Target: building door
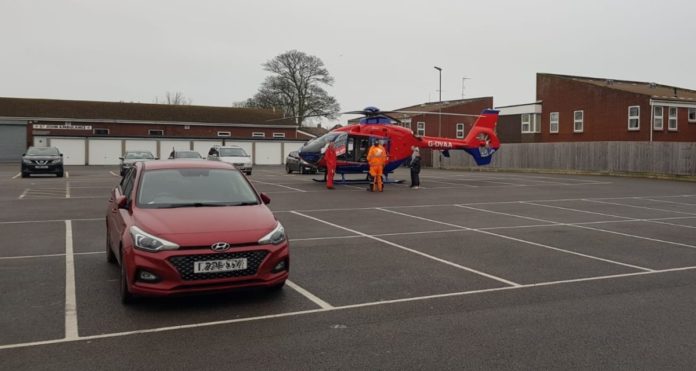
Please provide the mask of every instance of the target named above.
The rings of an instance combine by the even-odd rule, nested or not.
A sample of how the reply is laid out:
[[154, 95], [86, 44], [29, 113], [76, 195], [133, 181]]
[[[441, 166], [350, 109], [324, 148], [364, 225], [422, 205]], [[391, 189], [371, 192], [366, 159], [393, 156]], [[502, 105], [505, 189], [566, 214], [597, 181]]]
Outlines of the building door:
[[15, 162], [19, 163], [22, 154], [26, 149], [26, 123], [24, 122], [0, 121], [0, 162]]

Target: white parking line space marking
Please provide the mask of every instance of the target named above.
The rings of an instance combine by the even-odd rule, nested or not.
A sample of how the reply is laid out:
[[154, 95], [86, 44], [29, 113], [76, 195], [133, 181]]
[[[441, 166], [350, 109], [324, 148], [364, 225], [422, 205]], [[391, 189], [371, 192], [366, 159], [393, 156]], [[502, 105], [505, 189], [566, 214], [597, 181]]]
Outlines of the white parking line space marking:
[[635, 208], [650, 210], [657, 211], [661, 211], [694, 216], [696, 213], [683, 212], [667, 209], [654, 208], [645, 206], [641, 206], [611, 202], [603, 201], [595, 199], [584, 199], [585, 201], [605, 204], [621, 206]]
[[257, 183], [275, 186], [284, 188], [292, 190], [299, 192], [306, 192], [308, 191], [283, 185], [279, 184], [266, 182], [260, 181], [253, 179], [252, 181], [251, 179], [249, 180], [253, 183]]
[[413, 249], [370, 235], [345, 227], [314, 217], [298, 212], [292, 212], [295, 214], [313, 220], [365, 237], [369, 238], [400, 249], [406, 251], [425, 257], [429, 259], [455, 267], [475, 274], [480, 275], [511, 286], [519, 286], [520, 284], [480, 271], [451, 262]]
[[116, 173], [112, 171], [108, 172], [113, 176], [115, 177], [119, 177], [120, 176]]
[[287, 285], [313, 302], [323, 309], [331, 309], [335, 307], [325, 301], [312, 294], [298, 285], [293, 282], [289, 280], [285, 280]]
[[144, 334], [164, 332], [241, 323], [271, 319], [294, 317], [303, 315], [378, 306], [430, 300], [495, 292], [561, 285], [584, 282], [589, 282], [649, 275], [653, 275], [695, 270], [696, 266], [690, 266], [645, 272], [637, 272], [613, 275], [547, 282], [468, 291], [389, 300], [334, 307], [326, 309], [319, 309], [291, 312], [269, 315], [190, 324], [131, 331], [70, 338], [4, 345], [0, 345], [0, 350], [22, 348], [45, 345], [58, 344], [79, 341], [86, 341]]
[[21, 172], [18, 173], [11, 178], [12, 179], [16, 179], [21, 176]]
[[66, 232], [66, 238], [65, 245], [66, 249], [65, 258], [66, 263], [65, 300], [65, 339], [70, 340], [79, 338], [78, 330], [77, 317], [76, 291], [75, 282], [75, 268], [73, 250], [72, 220], [65, 220]]
[[29, 188], [25, 189], [23, 193], [17, 198], [22, 199], [23, 199], [29, 191]]
[[70, 182], [66, 182], [65, 197], [66, 198], [70, 198], [71, 195]]
[[[12, 221], [8, 221], [0, 222], [0, 226], [2, 224], [16, 224], [39, 223], [46, 223], [59, 222], [63, 222], [66, 220], [62, 219], [48, 219], [44, 220], [30, 220]], [[104, 220], [104, 216], [99, 218], [88, 218], [72, 219], [72, 221], [91, 221]]]
[[70, 173], [67, 171], [66, 170], [64, 174], [65, 178], [70, 178]]
[[[503, 235], [480, 229], [474, 229], [458, 225], [420, 217], [408, 214], [393, 211], [385, 209], [381, 209], [381, 210], [431, 222], [455, 227], [459, 227], [467, 230], [481, 233], [530, 245], [536, 246], [569, 254], [609, 263], [623, 266], [644, 271], [653, 271], [653, 269], [638, 266], [598, 257], [567, 250], [552, 246]], [[525, 218], [528, 219], [534, 219], [538, 221], [542, 221], [557, 225], [566, 225], [563, 223], [558, 223], [541, 219], [517, 216], [517, 215], [498, 212], [482, 209], [467, 207], [463, 208], [467, 208], [479, 211], [484, 211], [508, 216]], [[461, 205], [456, 205], [454, 206], [462, 207]]]

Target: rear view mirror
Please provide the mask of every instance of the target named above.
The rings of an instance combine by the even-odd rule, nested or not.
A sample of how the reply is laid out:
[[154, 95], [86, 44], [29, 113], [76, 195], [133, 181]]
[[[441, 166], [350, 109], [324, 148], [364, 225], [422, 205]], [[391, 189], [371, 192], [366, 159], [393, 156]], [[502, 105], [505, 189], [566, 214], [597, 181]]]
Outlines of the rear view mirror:
[[119, 195], [118, 197], [117, 195], [116, 201], [117, 207], [120, 209], [127, 209], [128, 203], [127, 197], [124, 195]]
[[266, 194], [263, 192], [260, 193], [261, 200], [262, 200], [264, 204], [269, 204], [271, 201], [270, 197]]

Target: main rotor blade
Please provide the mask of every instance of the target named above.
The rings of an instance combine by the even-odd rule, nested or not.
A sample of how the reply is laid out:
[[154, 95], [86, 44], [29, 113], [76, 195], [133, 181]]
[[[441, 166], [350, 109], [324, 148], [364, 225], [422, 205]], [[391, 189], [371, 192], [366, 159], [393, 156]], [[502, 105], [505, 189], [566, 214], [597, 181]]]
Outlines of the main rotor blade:
[[475, 114], [471, 114], [449, 113], [443, 112], [425, 111], [390, 111], [390, 113], [395, 113], [416, 114], [421, 114], [438, 115], [453, 116], [474, 117], [480, 117], [483, 115]]

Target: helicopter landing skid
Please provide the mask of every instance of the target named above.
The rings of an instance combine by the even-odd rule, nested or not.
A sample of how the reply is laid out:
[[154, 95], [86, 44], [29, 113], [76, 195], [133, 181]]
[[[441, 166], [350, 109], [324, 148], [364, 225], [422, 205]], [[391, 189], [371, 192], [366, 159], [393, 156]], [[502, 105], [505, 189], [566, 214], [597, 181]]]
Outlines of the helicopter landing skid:
[[[342, 178], [338, 179], [334, 179], [334, 184], [372, 184], [372, 179], [368, 176], [364, 179], [346, 179], [344, 174], [340, 174]], [[383, 177], [383, 184], [402, 184], [406, 181], [397, 179], [389, 179], [388, 174]], [[326, 183], [326, 177], [322, 178], [324, 179], [319, 179], [313, 178], [313, 181], [317, 182]]]

